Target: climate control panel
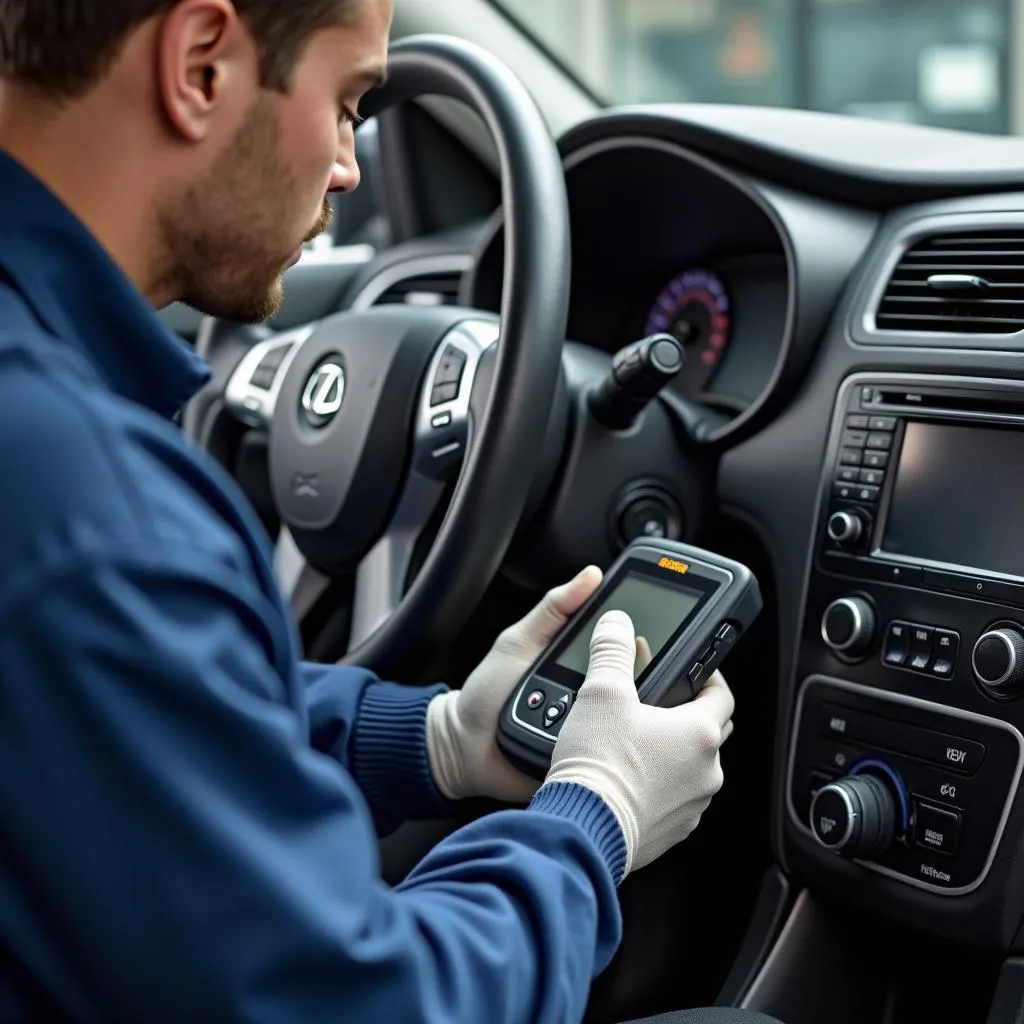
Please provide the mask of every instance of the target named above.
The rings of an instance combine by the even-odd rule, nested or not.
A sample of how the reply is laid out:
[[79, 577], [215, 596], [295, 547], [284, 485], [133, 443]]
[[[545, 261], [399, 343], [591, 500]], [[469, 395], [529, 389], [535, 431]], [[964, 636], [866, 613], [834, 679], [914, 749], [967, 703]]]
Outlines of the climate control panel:
[[794, 727], [787, 783], [787, 805], [794, 824], [821, 850], [853, 861], [911, 885], [950, 895], [968, 892], [981, 885], [1001, 836], [1024, 764], [1024, 736], [1014, 727], [997, 720], [905, 696], [883, 695], [867, 687], [828, 677], [810, 677], [801, 688]]

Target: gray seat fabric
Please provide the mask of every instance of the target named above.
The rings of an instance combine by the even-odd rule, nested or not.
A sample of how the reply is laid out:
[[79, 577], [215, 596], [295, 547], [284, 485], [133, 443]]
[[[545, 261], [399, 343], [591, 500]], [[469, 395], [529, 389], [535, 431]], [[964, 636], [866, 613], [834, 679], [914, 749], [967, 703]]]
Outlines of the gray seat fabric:
[[672, 1012], [647, 1019], [630, 1022], [628, 1024], [783, 1024], [776, 1019], [761, 1013], [724, 1007], [703, 1008]]

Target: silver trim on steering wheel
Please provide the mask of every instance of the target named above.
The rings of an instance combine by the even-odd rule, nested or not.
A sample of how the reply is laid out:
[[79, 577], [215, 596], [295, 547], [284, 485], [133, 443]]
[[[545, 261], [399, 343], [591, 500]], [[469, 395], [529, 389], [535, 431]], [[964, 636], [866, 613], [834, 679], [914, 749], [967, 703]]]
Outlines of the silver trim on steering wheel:
[[[393, 518], [383, 536], [360, 563], [356, 574], [349, 651], [364, 643], [396, 609], [402, 597], [416, 545], [434, 513], [451, 475], [461, 464], [471, 441], [470, 402], [480, 362], [485, 352], [498, 341], [500, 330], [498, 320], [467, 320], [456, 326], [442, 339], [432, 359], [422, 386], [414, 432], [410, 470]], [[435, 378], [449, 348], [455, 348], [465, 359], [458, 394], [454, 400], [432, 404]]]
[[302, 345], [314, 332], [317, 326], [313, 324], [282, 333], [253, 346], [241, 361], [228, 382], [224, 395], [227, 409], [240, 421], [253, 427], [268, 427], [273, 416], [282, 385], [288, 369]]

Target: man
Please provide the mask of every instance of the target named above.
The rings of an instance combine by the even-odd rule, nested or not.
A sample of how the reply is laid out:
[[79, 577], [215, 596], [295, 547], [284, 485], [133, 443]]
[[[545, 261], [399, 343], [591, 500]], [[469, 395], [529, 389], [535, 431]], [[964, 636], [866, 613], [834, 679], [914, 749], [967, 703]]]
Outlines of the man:
[[[635, 635], [627, 617], [611, 612], [595, 630], [589, 674], [540, 790], [503, 760], [493, 740], [499, 709], [525, 667], [601, 580], [592, 568], [549, 594], [529, 616], [505, 632], [460, 692], [380, 682], [364, 671], [299, 663], [293, 627], [272, 576], [267, 540], [229, 478], [183, 439], [171, 420], [206, 379], [206, 367], [156, 320], [154, 309], [180, 299], [211, 315], [257, 322], [281, 302], [281, 272], [327, 221], [325, 194], [357, 187], [352, 133], [360, 97], [383, 76], [392, 9], [388, 0], [0, 0], [0, 459], [6, 482], [0, 521], [0, 929], [7, 954], [0, 966], [0, 1018], [141, 1021], [569, 1021], [581, 1018], [590, 980], [608, 963], [620, 936], [616, 883], [690, 833], [722, 781], [717, 751], [731, 730], [732, 694], [717, 676], [693, 705], [671, 711], [640, 706], [632, 682]], [[479, 820], [446, 839], [394, 890], [380, 880], [375, 834], [475, 795], [524, 804]]]

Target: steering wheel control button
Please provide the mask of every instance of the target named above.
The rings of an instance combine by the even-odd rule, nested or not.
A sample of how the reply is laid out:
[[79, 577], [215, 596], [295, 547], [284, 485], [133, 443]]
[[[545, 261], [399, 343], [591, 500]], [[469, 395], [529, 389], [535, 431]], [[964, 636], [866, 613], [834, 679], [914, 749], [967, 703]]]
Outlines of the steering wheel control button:
[[546, 701], [546, 695], [544, 691], [539, 689], [531, 692], [526, 699], [526, 704], [529, 709], [534, 710], [540, 707]]
[[444, 351], [433, 382], [435, 386], [453, 384], [457, 387], [461, 382], [466, 365], [466, 355], [452, 345], [447, 345]]
[[961, 815], [951, 810], [941, 808], [922, 801], [914, 801], [914, 841], [917, 846], [952, 856], [956, 852], [961, 824]]
[[455, 383], [446, 383], [437, 385], [432, 389], [431, 400], [431, 408], [454, 401], [458, 397], [459, 391], [459, 386]]
[[998, 699], [1008, 699], [1020, 697], [1024, 692], [1024, 636], [1020, 627], [1013, 624], [1005, 624], [991, 629], [982, 635], [975, 645], [972, 655], [972, 667], [977, 681], [988, 694]]
[[891, 622], [888, 628], [883, 650], [883, 659], [886, 664], [892, 667], [903, 667], [906, 663], [910, 653], [910, 640], [911, 626], [902, 622]]
[[895, 800], [886, 783], [872, 775], [866, 774], [846, 777], [822, 786], [812, 800], [810, 818], [812, 832], [821, 846], [845, 856], [867, 858], [875, 857], [885, 852], [892, 840], [896, 828], [897, 810]]
[[293, 344], [282, 344], [271, 350], [261, 361], [251, 377], [251, 385], [267, 392], [272, 389], [277, 374], [285, 359], [292, 349]]
[[874, 640], [876, 616], [872, 607], [863, 597], [847, 597], [836, 600], [828, 606], [822, 618], [821, 635], [824, 642], [835, 654], [850, 657], [862, 656], [871, 646]]

